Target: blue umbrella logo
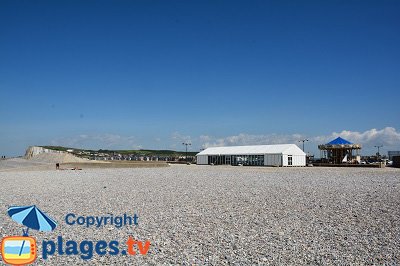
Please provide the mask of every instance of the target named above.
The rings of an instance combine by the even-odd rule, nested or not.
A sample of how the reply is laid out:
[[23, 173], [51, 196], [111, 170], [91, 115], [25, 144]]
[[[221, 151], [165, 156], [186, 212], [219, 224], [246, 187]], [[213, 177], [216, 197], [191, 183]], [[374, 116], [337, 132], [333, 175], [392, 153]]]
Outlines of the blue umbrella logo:
[[[27, 227], [26, 231], [23, 228], [23, 236], [28, 236], [29, 229], [39, 230], [40, 231], [51, 231], [55, 229], [58, 223], [47, 215], [34, 205], [32, 206], [20, 206], [10, 207], [7, 212], [12, 219], [18, 223], [23, 225]], [[21, 255], [25, 242], [24, 240], [20, 249], [19, 255]]]

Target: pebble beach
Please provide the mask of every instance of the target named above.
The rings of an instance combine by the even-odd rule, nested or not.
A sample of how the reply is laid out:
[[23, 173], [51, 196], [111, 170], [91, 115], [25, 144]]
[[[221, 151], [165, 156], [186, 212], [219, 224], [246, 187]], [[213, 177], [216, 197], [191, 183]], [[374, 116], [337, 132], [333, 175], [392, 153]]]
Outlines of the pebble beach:
[[[0, 233], [2, 237], [21, 234], [22, 225], [15, 223], [7, 214], [7, 208], [11, 206], [36, 205], [59, 223], [53, 232], [30, 231], [30, 235], [36, 238], [38, 243], [38, 254], [37, 265], [145, 265], [206, 265], [384, 265], [400, 265], [400, 169], [390, 168], [377, 169], [343, 168], [284, 168], [217, 166], [171, 165], [170, 167], [156, 168], [90, 169], [78, 171], [39, 170], [35, 171], [0, 171]], [[65, 240], [118, 241], [123, 250], [128, 236], [142, 240], [149, 240], [151, 245], [147, 255], [94, 255], [87, 261], [76, 255], [69, 256], [54, 254], [43, 260], [41, 252], [43, 240], [56, 240], [59, 235]], [[99, 216], [138, 215], [138, 225], [116, 227], [112, 225], [95, 226], [69, 225], [64, 221], [67, 213], [73, 213], [78, 216]]]

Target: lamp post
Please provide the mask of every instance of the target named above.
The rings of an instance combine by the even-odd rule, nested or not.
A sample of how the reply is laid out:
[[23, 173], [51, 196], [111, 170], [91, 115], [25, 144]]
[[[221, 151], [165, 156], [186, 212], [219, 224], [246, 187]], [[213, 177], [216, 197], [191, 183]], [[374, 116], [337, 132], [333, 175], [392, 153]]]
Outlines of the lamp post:
[[304, 144], [306, 141], [310, 141], [307, 139], [301, 139], [303, 140], [299, 140], [298, 142], [302, 142], [302, 149], [304, 153]]
[[190, 145], [192, 144], [190, 143], [184, 142], [181, 144], [186, 146], [186, 156], [185, 157], [186, 163], [188, 163], [187, 152], [189, 144]]
[[380, 153], [379, 152], [381, 147], [383, 147], [383, 145], [377, 145], [373, 146], [376, 147], [378, 152], [377, 153], [377, 157], [381, 156], [380, 155]]

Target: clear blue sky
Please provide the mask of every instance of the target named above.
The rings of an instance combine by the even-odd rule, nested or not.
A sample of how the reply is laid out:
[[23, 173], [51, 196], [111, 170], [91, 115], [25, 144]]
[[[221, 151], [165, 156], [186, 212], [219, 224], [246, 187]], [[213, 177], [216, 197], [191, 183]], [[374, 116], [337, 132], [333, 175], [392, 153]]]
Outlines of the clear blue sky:
[[104, 145], [117, 148], [171, 148], [182, 149], [181, 140], [190, 138], [194, 145], [192, 149], [199, 149], [203, 144], [200, 135], [222, 138], [241, 134], [260, 135], [275, 134], [279, 135], [326, 136], [344, 130], [364, 132], [373, 128], [381, 129], [389, 126], [400, 130], [400, 1], [14, 1], [1, 0], [0, 6], [0, 153], [8, 156], [22, 154], [27, 145], [72, 144], [101, 149]]

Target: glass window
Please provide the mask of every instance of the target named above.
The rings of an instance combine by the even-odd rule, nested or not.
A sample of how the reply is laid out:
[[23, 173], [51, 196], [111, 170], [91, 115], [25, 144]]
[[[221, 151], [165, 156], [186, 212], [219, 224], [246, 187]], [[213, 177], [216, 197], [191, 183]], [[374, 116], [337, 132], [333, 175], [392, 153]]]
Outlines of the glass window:
[[288, 165], [290, 165], [291, 167], [292, 163], [292, 155], [288, 155]]

